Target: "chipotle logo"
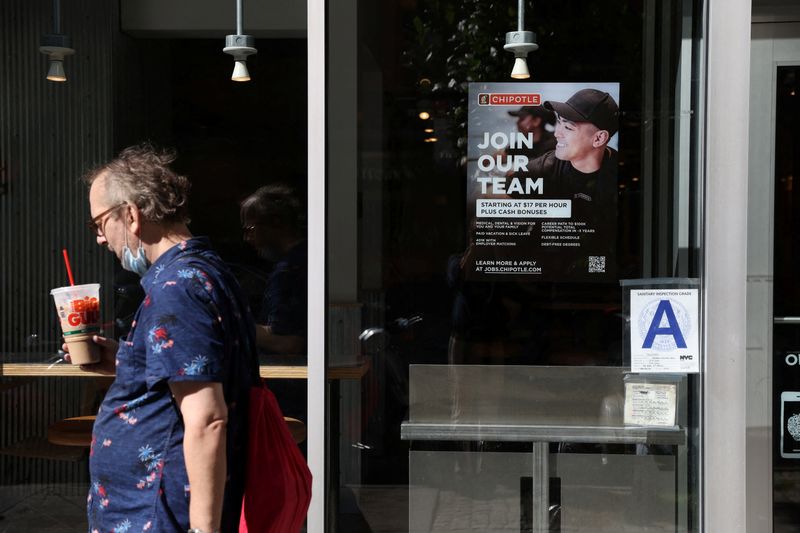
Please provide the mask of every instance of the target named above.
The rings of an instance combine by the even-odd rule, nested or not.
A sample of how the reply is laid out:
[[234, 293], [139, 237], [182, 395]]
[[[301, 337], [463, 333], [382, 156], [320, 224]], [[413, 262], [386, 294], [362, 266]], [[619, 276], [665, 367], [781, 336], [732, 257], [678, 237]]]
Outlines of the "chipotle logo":
[[536, 106], [541, 105], [541, 94], [537, 93], [478, 93], [478, 104], [481, 106]]

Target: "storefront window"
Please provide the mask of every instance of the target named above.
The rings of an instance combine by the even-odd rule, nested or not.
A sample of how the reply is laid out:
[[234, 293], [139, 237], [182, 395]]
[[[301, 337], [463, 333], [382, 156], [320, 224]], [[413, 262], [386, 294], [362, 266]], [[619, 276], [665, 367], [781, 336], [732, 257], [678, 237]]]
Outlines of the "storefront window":
[[796, 66], [777, 66], [775, 139], [774, 210], [775, 237], [774, 248], [775, 282], [774, 294], [773, 373], [772, 408], [773, 446], [774, 519], [777, 530], [797, 522], [793, 494], [798, 484], [798, 469], [795, 462], [800, 456], [800, 402], [800, 385], [793, 370], [796, 365], [798, 340], [797, 325], [798, 310], [796, 296], [798, 289], [790, 266], [796, 263], [796, 242], [797, 212], [793, 209], [794, 200], [793, 176], [797, 167], [796, 148], [799, 142], [792, 123], [798, 116], [798, 107], [795, 96], [797, 92], [797, 79], [800, 69]]
[[[512, 80], [513, 55], [503, 50], [506, 32], [517, 30], [517, 3], [421, 1], [331, 3], [328, 15], [328, 373], [329, 431], [328, 526], [330, 531], [546, 531], [699, 530], [700, 360], [696, 303], [699, 280], [700, 222], [697, 102], [701, 2], [526, 3], [525, 29], [536, 32], [539, 50], [528, 54], [529, 80]], [[661, 307], [642, 312], [634, 294], [662, 296], [671, 290], [687, 294], [684, 309], [662, 320]], [[686, 350], [667, 363], [640, 354], [649, 333], [663, 342], [666, 335]], [[628, 416], [635, 394], [663, 398], [644, 419]], [[598, 157], [594, 168], [582, 167], [578, 133], [586, 134]], [[695, 340], [670, 336], [691, 323]], [[632, 351], [631, 337], [641, 333], [644, 343]]]
[[121, 269], [116, 258], [87, 229], [87, 191], [79, 177], [92, 166], [111, 160], [124, 147], [146, 141], [177, 152], [173, 168], [190, 179], [190, 229], [195, 236], [206, 236], [236, 276], [264, 333], [260, 348], [261, 373], [275, 393], [303, 449], [306, 418], [306, 161], [306, 50], [304, 5], [284, 8], [280, 25], [267, 15], [270, 5], [250, 5], [246, 28], [255, 35], [258, 54], [248, 59], [249, 83], [232, 82], [233, 58], [223, 53], [225, 31], [235, 33], [235, 3], [189, 2], [182, 13], [175, 4], [152, 11], [146, 2], [61, 2], [61, 31], [70, 35], [75, 53], [64, 60], [66, 82], [47, 81], [47, 60], [37, 48], [42, 34], [53, 32], [53, 2], [10, 1], [0, 4], [1, 59], [0, 100], [0, 531], [85, 531], [89, 449], [92, 419], [113, 378], [89, 374], [63, 361], [61, 332], [49, 289], [69, 284], [61, 253], [67, 249], [76, 283], [99, 283], [103, 335], [124, 336], [144, 295], [137, 276]]

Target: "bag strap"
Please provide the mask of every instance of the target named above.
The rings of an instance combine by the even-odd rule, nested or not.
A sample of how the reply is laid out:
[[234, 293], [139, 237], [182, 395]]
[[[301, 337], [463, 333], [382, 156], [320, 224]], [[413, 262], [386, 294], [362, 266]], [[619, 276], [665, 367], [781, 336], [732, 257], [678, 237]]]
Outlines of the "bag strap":
[[[249, 367], [253, 384], [256, 385], [262, 382], [259, 371], [258, 353], [255, 341], [255, 323], [248, 304], [244, 301], [244, 297], [238, 281], [226, 263], [220, 258], [207, 256], [199, 252], [191, 252], [183, 255], [182, 258], [189, 258], [186, 264], [192, 264], [194, 259], [195, 266], [206, 264], [214, 268], [223, 278], [227, 288], [225, 295], [231, 297], [238, 312], [243, 320], [248, 323], [247, 332], [245, 341], [250, 355]], [[237, 331], [230, 331], [223, 321], [221, 325], [226, 339], [226, 349], [232, 350], [234, 335], [239, 336]]]

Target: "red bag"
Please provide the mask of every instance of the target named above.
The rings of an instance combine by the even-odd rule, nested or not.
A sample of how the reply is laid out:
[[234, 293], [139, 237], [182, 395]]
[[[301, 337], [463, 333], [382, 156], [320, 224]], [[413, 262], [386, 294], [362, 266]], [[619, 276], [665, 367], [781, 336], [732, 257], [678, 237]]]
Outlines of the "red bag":
[[251, 388], [250, 393], [248, 458], [246, 480], [239, 529], [239, 533], [297, 533], [304, 523], [310, 502], [312, 477], [305, 460], [290, 433], [274, 394], [263, 384]]

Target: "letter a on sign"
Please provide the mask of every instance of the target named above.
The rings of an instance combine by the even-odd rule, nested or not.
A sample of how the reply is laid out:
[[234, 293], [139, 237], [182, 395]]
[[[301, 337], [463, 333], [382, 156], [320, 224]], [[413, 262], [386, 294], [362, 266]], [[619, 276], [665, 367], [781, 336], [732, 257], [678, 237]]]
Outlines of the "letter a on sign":
[[655, 287], [648, 289], [630, 289], [630, 339], [631, 371], [635, 373], [700, 373], [699, 302], [699, 288], [667, 288]]
[[[659, 303], [644, 341], [642, 348], [647, 349], [652, 349], [656, 336], [663, 335], [668, 335], [673, 337], [677, 347], [683, 349], [687, 348], [686, 342], [679, 326], [672, 306], [669, 300], [661, 300]], [[660, 325], [665, 318], [668, 324], [664, 327]]]

